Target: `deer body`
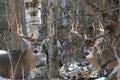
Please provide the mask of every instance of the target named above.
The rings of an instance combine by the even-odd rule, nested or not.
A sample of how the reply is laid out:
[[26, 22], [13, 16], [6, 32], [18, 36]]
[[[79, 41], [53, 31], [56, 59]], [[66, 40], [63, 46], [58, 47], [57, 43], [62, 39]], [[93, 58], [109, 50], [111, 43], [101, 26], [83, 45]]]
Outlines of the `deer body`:
[[38, 39], [38, 40], [30, 38], [31, 37], [25, 37], [24, 35], [20, 34], [18, 35], [30, 46], [28, 50], [24, 51], [20, 50], [10, 50], [8, 51], [0, 50], [0, 76], [6, 78], [13, 78], [13, 80], [16, 80], [24, 78], [29, 74], [32, 69], [36, 66], [39, 61], [40, 56], [41, 52], [42, 44], [44, 39]]
[[[106, 72], [108, 73], [104, 75], [108, 75], [109, 73], [109, 76], [112, 76], [114, 72], [115, 73], [119, 70], [114, 67], [118, 67], [119, 62], [118, 62], [116, 57], [115, 54], [117, 54], [119, 58], [120, 56], [120, 54], [119, 54], [120, 50], [119, 48], [115, 48], [116, 52], [117, 52], [119, 53], [115, 53], [113, 48], [107, 48], [109, 49], [105, 49], [101, 51], [101, 54], [97, 53], [97, 51], [96, 49], [93, 53], [92, 52], [93, 56], [89, 58], [86, 57], [89, 62], [95, 66], [93, 67], [96, 67], [99, 71], [106, 70], [106, 71], [111, 71], [112, 73], [111, 75], [109, 72]], [[113, 72], [112, 71], [113, 69]]]
[[[111, 78], [111, 76], [117, 72], [120, 68], [120, 48], [115, 47], [107, 48], [106, 48], [102, 50], [99, 48], [99, 44], [103, 41], [104, 29], [104, 28], [101, 23], [100, 21], [98, 27], [100, 28], [98, 29], [95, 28], [94, 24], [92, 24], [94, 30], [93, 31], [93, 37], [91, 38], [87, 38], [87, 36], [85, 33], [84, 36], [81, 36], [77, 31], [77, 29], [75, 32], [74, 25], [72, 27], [71, 32], [77, 34], [80, 38], [84, 38], [84, 52], [85, 56], [90, 63], [100, 71], [102, 71], [100, 70], [104, 71], [108, 72], [103, 74], [107, 76], [110, 78]], [[101, 34], [97, 35], [96, 36], [96, 31], [98, 30], [100, 31], [99, 33]]]
[[[110, 48], [102, 50], [101, 56], [100, 60], [101, 58], [101, 67], [103, 68], [107, 68], [105, 69], [112, 70], [116, 65], [117, 67], [118, 63], [117, 59], [115, 55], [115, 53], [113, 49], [114, 48]], [[119, 48], [115, 48], [116, 51], [119, 52], [120, 52], [120, 49]], [[117, 54], [120, 58], [120, 54], [118, 53]]]
[[[0, 76], [7, 78], [8, 78], [12, 77], [12, 73], [11, 69], [13, 68], [13, 73], [16, 67], [16, 70], [14, 76], [16, 78], [22, 78], [23, 77], [22, 74], [24, 71], [24, 76], [27, 76], [30, 72], [36, 65], [39, 60], [39, 56], [37, 55], [36, 55], [28, 50], [28, 51], [23, 52], [20, 50], [10, 50], [10, 54], [9, 52], [3, 53], [5, 54], [0, 54]], [[11, 66], [10, 62], [9, 53], [10, 55], [13, 67]]]
[[[118, 59], [120, 58], [120, 53], [119, 55], [120, 51], [120, 48], [115, 47], [107, 48], [106, 48], [102, 50], [99, 48], [99, 45], [102, 41], [103, 40], [102, 35], [104, 34], [104, 30], [102, 25], [101, 24], [99, 25], [100, 29], [97, 29], [101, 31], [101, 34], [98, 36], [93, 35], [93, 38], [87, 38], [87, 36], [84, 40], [84, 46], [85, 44], [84, 48], [84, 52], [86, 57], [91, 64], [93, 64], [93, 66], [97, 68], [101, 73], [102, 70], [103, 74], [101, 75], [111, 78], [112, 75], [116, 73], [119, 69], [120, 66], [119, 65], [120, 63]], [[94, 25], [93, 26], [94, 28]]]
[[120, 53], [119, 55], [120, 51], [120, 48], [114, 47], [108, 48], [101, 50], [98, 48], [99, 40], [100, 38], [94, 40], [91, 38], [89, 38], [85, 40], [84, 43], [85, 44], [84, 51], [86, 57], [91, 64], [93, 64], [93, 66], [97, 68], [100, 72], [104, 72], [102, 74], [102, 76], [108, 76], [106, 77], [111, 78], [113, 74], [115, 74], [120, 68], [119, 64], [120, 64], [119, 60], [117, 59], [120, 58]]

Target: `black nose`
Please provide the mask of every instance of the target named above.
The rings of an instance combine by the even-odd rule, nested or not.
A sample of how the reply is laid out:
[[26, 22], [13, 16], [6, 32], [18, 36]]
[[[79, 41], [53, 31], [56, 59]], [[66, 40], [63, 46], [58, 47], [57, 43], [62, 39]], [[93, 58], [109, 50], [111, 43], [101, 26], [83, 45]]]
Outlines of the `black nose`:
[[38, 50], [36, 50], [32, 51], [36, 54], [38, 53]]
[[89, 53], [87, 50], [85, 53], [86, 56], [90, 54]]

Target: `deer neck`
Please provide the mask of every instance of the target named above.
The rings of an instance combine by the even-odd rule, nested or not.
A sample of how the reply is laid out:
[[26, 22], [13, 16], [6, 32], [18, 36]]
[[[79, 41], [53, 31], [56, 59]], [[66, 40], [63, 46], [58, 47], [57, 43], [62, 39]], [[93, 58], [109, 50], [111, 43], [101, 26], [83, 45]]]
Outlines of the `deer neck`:
[[30, 47], [31, 48], [28, 48], [27, 54], [34, 54], [33, 51], [34, 50]]
[[31, 46], [28, 50], [27, 55], [28, 55], [33, 58], [35, 58], [40, 57], [41, 51], [38, 52], [40, 53], [35, 54], [33, 51], [32, 47]]
[[99, 70], [101, 70], [100, 62], [100, 58], [98, 54], [98, 49], [95, 45], [93, 53], [93, 57], [92, 58], [88, 58], [88, 61]]
[[26, 51], [24, 58], [22, 59], [28, 63], [30, 63], [29, 66], [30, 64], [31, 68], [35, 67], [38, 63], [40, 58], [40, 56], [41, 55], [37, 54], [34, 53], [32, 48], [29, 48], [27, 52]]

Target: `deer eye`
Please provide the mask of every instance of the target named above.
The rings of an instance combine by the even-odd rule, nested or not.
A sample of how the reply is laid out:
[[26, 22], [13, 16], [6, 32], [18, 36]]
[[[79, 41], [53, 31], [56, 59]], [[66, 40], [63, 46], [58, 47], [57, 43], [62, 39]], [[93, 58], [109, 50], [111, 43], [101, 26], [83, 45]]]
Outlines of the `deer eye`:
[[42, 44], [37, 44], [40, 46]]
[[91, 47], [95, 46], [93, 45], [95, 44], [91, 44]]

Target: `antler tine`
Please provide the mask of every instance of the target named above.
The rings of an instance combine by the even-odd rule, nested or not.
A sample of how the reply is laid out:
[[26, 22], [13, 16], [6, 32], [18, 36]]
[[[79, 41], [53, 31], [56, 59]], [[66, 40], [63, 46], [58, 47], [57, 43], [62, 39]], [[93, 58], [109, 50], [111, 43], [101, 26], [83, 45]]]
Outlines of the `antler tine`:
[[24, 36], [23, 32], [22, 31], [22, 26], [21, 25], [19, 26], [18, 22], [17, 25], [17, 34], [21, 37], [27, 39], [29, 39], [29, 41], [32, 41], [35, 40], [30, 37]]
[[99, 22], [99, 29], [96, 29], [100, 31], [100, 33], [98, 37], [99, 37], [103, 36], [105, 32], [104, 29], [104, 28], [101, 22]]
[[22, 31], [22, 27], [17, 24], [17, 32], [20, 36], [24, 36]]
[[77, 32], [78, 26], [78, 22], [77, 20], [75, 29]]
[[15, 19], [17, 26], [17, 34], [20, 34], [18, 35], [23, 36], [22, 29], [21, 25], [20, 27], [17, 20], [16, 16], [15, 14]]
[[76, 26], [76, 31], [74, 28], [75, 23], [72, 24], [71, 32], [78, 35], [79, 37], [83, 37], [77, 32], [78, 23]]
[[93, 38], [95, 38], [96, 32], [95, 33], [96, 29], [94, 23], [92, 23], [93, 31]]
[[88, 38], [84, 30], [84, 40], [86, 40]]
[[100, 26], [99, 25], [100, 29], [99, 30], [103, 32], [104, 32], [104, 28], [101, 22], [99, 22]]
[[73, 28], [75, 23], [72, 24], [71, 32], [74, 32], [74, 28]]

